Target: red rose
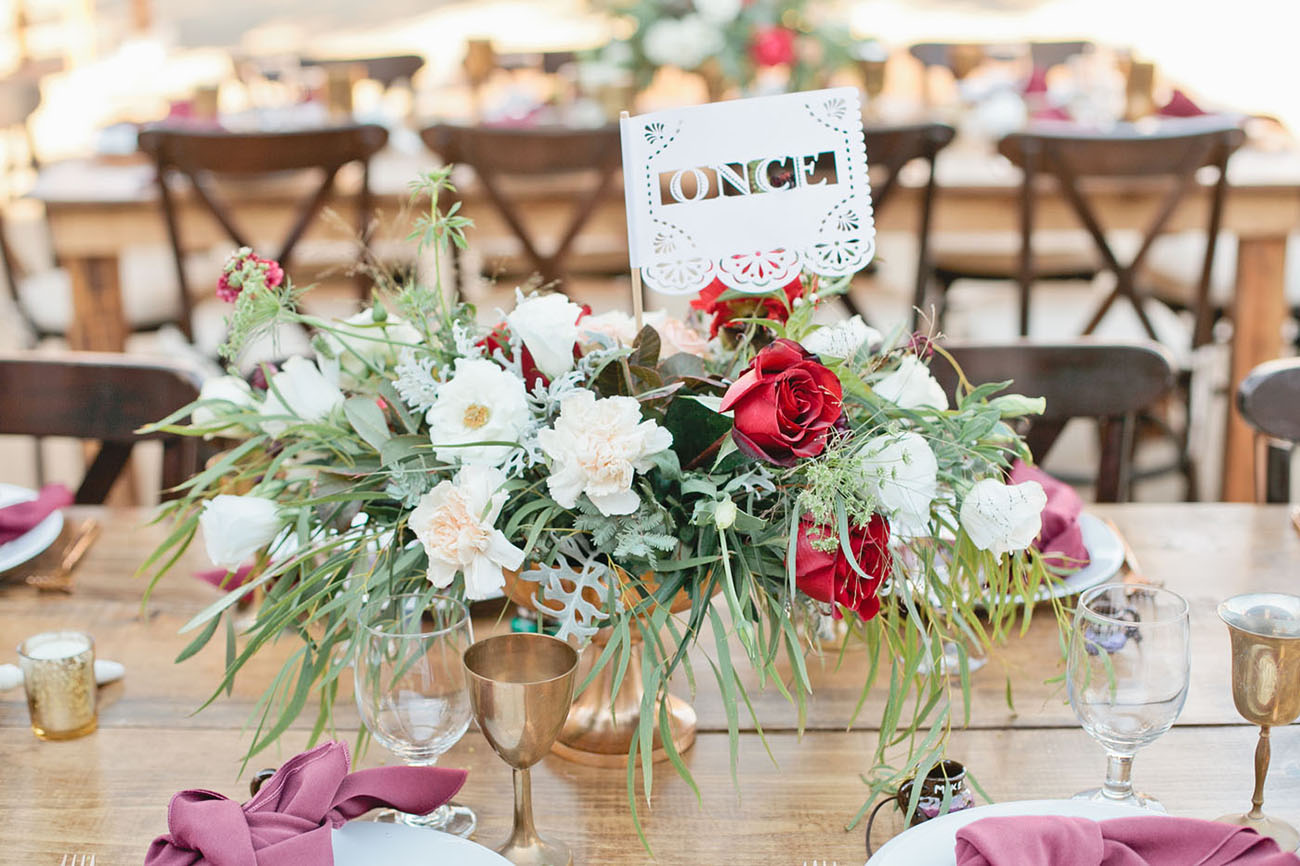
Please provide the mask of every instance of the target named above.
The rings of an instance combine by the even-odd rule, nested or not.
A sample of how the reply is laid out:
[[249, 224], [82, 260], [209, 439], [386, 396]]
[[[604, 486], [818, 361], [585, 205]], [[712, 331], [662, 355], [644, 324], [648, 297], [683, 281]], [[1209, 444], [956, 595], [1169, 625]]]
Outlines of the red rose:
[[[862, 571], [870, 577], [864, 578], [847, 559], [834, 529], [824, 524], [815, 524], [807, 515], [801, 520], [797, 539], [795, 579], [797, 587], [811, 598], [827, 603], [834, 603], [855, 611], [862, 620], [869, 620], [876, 616], [880, 608], [878, 593], [881, 583], [892, 567], [892, 557], [888, 547], [891, 527], [881, 515], [874, 515], [866, 526], [851, 525], [849, 531], [849, 547]], [[831, 551], [818, 550], [811, 542], [834, 538], [837, 546]], [[837, 607], [833, 616], [841, 617]]]
[[794, 63], [795, 59], [794, 43], [796, 34], [792, 30], [777, 26], [756, 30], [750, 47], [752, 59], [759, 67], [768, 67]]
[[825, 450], [827, 438], [842, 414], [842, 388], [837, 376], [795, 341], [779, 338], [758, 352], [747, 371], [728, 388], [721, 405], [721, 411], [734, 410], [733, 438], [742, 452], [778, 465], [791, 466], [799, 458], [816, 456]]
[[722, 302], [717, 299], [728, 289], [721, 281], [716, 279], [702, 290], [690, 303], [691, 307], [712, 316], [710, 327], [710, 337], [716, 337], [719, 330], [737, 318], [766, 318], [784, 322], [788, 320], [794, 299], [803, 295], [804, 287], [801, 277], [797, 277], [782, 288], [784, 298], [777, 296], [775, 292], [766, 294], [734, 298]]

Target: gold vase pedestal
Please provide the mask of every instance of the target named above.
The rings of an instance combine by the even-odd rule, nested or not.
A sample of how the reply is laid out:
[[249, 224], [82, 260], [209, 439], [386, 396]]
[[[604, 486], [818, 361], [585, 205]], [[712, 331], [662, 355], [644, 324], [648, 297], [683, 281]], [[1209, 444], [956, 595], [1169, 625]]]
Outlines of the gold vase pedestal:
[[[617, 698], [610, 701], [618, 661], [612, 658], [573, 703], [564, 727], [552, 747], [553, 754], [579, 764], [598, 767], [626, 767], [630, 747], [638, 731], [644, 691], [642, 677], [642, 642], [634, 630], [630, 658]], [[695, 712], [688, 702], [670, 694], [666, 706], [672, 743], [680, 755], [690, 748], [695, 740], [697, 721]], [[578, 681], [584, 681], [612, 636], [611, 629], [601, 629], [580, 659]], [[653, 743], [653, 759], [657, 762], [668, 758], [656, 725]]]
[[1252, 807], [1246, 814], [1222, 816], [1218, 821], [1252, 828], [1261, 835], [1274, 839], [1283, 851], [1294, 851], [1300, 844], [1300, 832], [1284, 821], [1263, 814], [1264, 787], [1271, 754], [1269, 728], [1292, 723], [1300, 716], [1300, 597], [1278, 593], [1256, 593], [1230, 598], [1219, 606], [1219, 614], [1230, 630], [1233, 698], [1236, 709], [1245, 719], [1261, 728], [1255, 753]]

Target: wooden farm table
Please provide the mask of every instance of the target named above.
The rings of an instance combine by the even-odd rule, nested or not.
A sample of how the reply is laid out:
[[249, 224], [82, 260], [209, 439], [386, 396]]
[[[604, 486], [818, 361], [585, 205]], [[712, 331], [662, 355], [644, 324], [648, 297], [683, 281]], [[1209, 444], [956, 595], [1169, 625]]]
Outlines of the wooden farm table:
[[[43, 167], [32, 195], [46, 204], [56, 252], [71, 273], [75, 323], [69, 339], [76, 348], [119, 351], [126, 338], [116, 260], [126, 245], [168, 243], [148, 165], [71, 162]], [[1286, 314], [1284, 287], [1286, 236], [1300, 229], [1300, 152], [1265, 153], [1245, 150], [1233, 157], [1230, 170], [1232, 185], [1223, 226], [1240, 237], [1231, 368], [1233, 387], [1254, 365], [1281, 355], [1281, 324]], [[1017, 230], [1017, 171], [1003, 160], [983, 153], [951, 149], [940, 156], [935, 232], [1009, 232]], [[372, 170], [382, 238], [401, 241], [408, 231], [406, 183], [432, 161], [425, 156], [387, 152], [378, 158]], [[280, 238], [297, 202], [297, 190], [271, 185], [248, 185], [229, 197], [248, 236]], [[1106, 229], [1146, 229], [1164, 193], [1139, 183], [1090, 190], [1090, 196]], [[1230, 502], [1252, 500], [1253, 441], [1232, 400], [1226, 439], [1222, 497]], [[564, 227], [574, 206], [572, 190], [563, 185], [545, 184], [522, 190], [519, 197], [528, 225]], [[466, 213], [477, 222], [470, 241], [495, 251], [513, 235], [471, 183], [463, 187]], [[606, 252], [627, 243], [621, 194], [615, 194], [598, 207], [584, 236], [600, 239], [596, 248]], [[875, 218], [881, 231], [915, 231], [921, 199], [919, 188], [903, 186]], [[218, 224], [194, 201], [182, 202], [179, 216], [187, 242], [201, 248], [229, 242]], [[1042, 228], [1079, 226], [1067, 203], [1053, 190], [1045, 191], [1037, 212]], [[1208, 190], [1197, 190], [1176, 213], [1168, 230], [1204, 229]], [[343, 231], [336, 222], [319, 221], [311, 234], [340, 238]]]
[[[239, 728], [294, 641], [287, 639], [250, 664], [230, 696], [191, 716], [220, 677], [225, 648], [213, 645], [179, 667], [170, 662], [187, 641], [178, 627], [217, 594], [188, 574], [207, 563], [195, 549], [159, 587], [146, 613], [140, 610], [141, 580], [131, 577], [137, 564], [164, 535], [161, 527], [142, 526], [144, 511], [76, 508], [69, 525], [93, 515], [104, 521], [103, 534], [81, 565], [74, 594], [41, 596], [10, 575], [0, 586], [0, 646], [10, 647], [37, 631], [59, 627], [89, 629], [102, 656], [126, 663], [126, 679], [101, 690], [100, 730], [65, 744], [39, 742], [31, 733], [20, 691], [0, 695], [0, 863], [54, 866], [65, 851], [95, 852], [97, 866], [138, 865], [151, 838], [165, 830], [167, 798], [181, 788], [198, 787], [246, 797], [238, 764], [249, 739]], [[648, 838], [662, 864], [863, 862], [862, 831], [844, 832], [868, 792], [858, 776], [870, 766], [880, 701], [869, 699], [853, 732], [845, 731], [866, 659], [851, 651], [838, 672], [812, 659], [815, 694], [802, 737], [778, 695], [751, 689], [772, 757], [742, 712], [739, 788], [731, 782], [725, 721], [709, 674], [699, 675], [700, 737], [685, 758], [702, 791], [700, 802], [666, 764], [658, 766], [651, 805], [640, 802]], [[1132, 545], [1148, 576], [1187, 596], [1192, 609], [1192, 682], [1186, 709], [1175, 728], [1138, 756], [1136, 780], [1178, 814], [1211, 817], [1247, 804], [1255, 732], [1236, 715], [1229, 695], [1227, 634], [1213, 613], [1218, 601], [1237, 592], [1292, 588], [1300, 568], [1300, 537], [1291, 529], [1283, 506], [1207, 505], [1097, 506], [1096, 513], [1113, 518]], [[1046, 611], [1023, 638], [1015, 638], [974, 675], [972, 727], [954, 734], [949, 753], [969, 766], [994, 800], [1060, 797], [1099, 783], [1105, 769], [1102, 751], [1076, 724], [1058, 685], [1043, 682], [1061, 671], [1054, 623]], [[550, 757], [534, 771], [538, 826], [574, 845], [577, 865], [648, 863], [629, 818], [623, 771], [582, 767]], [[510, 773], [473, 730], [443, 760], [471, 771], [461, 799], [480, 814], [480, 842], [504, 835], [510, 816]], [[1300, 818], [1300, 726], [1276, 730], [1268, 796], [1269, 810], [1292, 821]], [[256, 757], [254, 767], [276, 765], [305, 746], [309, 719], [287, 733], [280, 749]], [[356, 717], [345, 694], [338, 715], [341, 739], [355, 734]], [[877, 829], [877, 843], [901, 828], [892, 811]], [[392, 759], [374, 746], [361, 762], [372, 766]], [[1016, 713], [1006, 709], [1005, 677], [1013, 679]]]

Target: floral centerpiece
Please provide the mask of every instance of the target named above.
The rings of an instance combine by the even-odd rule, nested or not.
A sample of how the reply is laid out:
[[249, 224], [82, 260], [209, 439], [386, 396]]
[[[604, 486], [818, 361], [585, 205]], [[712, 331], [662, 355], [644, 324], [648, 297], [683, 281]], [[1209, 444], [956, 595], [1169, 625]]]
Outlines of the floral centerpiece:
[[[955, 682], [967, 696], [967, 648], [1000, 636], [1051, 575], [1032, 547], [1045, 498], [1038, 484], [1007, 485], [1004, 474], [1013, 458], [1029, 456], [1011, 423], [1041, 405], [1001, 391], [1007, 383], [963, 384], [953, 401], [927, 370], [930, 355], [943, 350], [921, 336], [884, 337], [857, 318], [819, 326], [816, 311], [846, 286], [807, 275], [768, 296], [742, 295], [715, 284], [695, 299], [686, 321], [649, 313], [640, 331], [625, 313], [593, 314], [559, 294], [519, 296], [515, 308], [481, 324], [474, 308], [415, 282], [382, 287], [367, 310], [341, 321], [320, 320], [299, 310], [300, 291], [279, 266], [242, 250], [227, 264], [221, 291], [234, 301], [227, 354], [278, 323], [293, 322], [315, 331], [315, 358], [294, 357], [248, 381], [232, 375], [207, 383], [199, 400], [156, 426], [185, 435], [222, 438], [231, 444], [164, 507], [175, 531], [144, 565], [159, 579], [201, 529], [213, 563], [231, 571], [228, 594], [192, 620], [191, 656], [225, 624], [229, 650], [224, 690], [249, 658], [288, 631], [301, 643], [259, 705], [250, 755], [272, 743], [313, 703], [317, 734], [329, 730], [341, 674], [353, 658], [359, 611], [396, 593], [448, 591], [476, 601], [519, 586], [568, 640], [605, 636], [588, 675], [615, 670], [611, 692], [619, 693], [632, 654], [642, 653], [639, 708], [627, 760], [651, 775], [650, 743], [665, 723], [669, 680], [705, 656], [723, 696], [734, 743], [747, 697], [742, 665], [781, 687], [802, 711], [811, 688], [805, 661], [825, 617], [843, 618], [872, 659], [863, 693], [881, 673], [889, 693], [874, 764], [887, 766], [890, 744], [928, 730], [903, 764], [879, 776], [876, 784], [937, 761], [959, 710]], [[438, 258], [449, 244], [465, 245], [463, 217], [437, 209], [447, 171], [420, 180], [415, 193], [432, 204], [413, 235]], [[234, 603], [258, 586], [265, 592], [251, 625], [236, 635]], [[944, 660], [944, 642], [955, 642], [960, 678]], [[688, 773], [668, 737], [666, 756]]]
[[674, 67], [704, 76], [714, 102], [730, 87], [751, 88], [759, 77], [768, 72], [783, 73], [786, 90], [795, 91], [824, 85], [823, 77], [852, 63], [851, 41], [847, 27], [831, 18], [824, 4], [808, 0], [605, 0], [604, 5], [609, 12], [631, 20], [635, 26], [628, 41], [611, 43], [603, 52], [602, 59], [631, 69], [641, 87], [647, 85], [660, 67]]

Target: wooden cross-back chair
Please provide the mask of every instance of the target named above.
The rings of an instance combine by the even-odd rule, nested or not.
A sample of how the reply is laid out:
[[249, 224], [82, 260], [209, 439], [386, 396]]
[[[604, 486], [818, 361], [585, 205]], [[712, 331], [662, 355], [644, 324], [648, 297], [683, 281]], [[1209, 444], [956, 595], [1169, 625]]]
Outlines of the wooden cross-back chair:
[[[924, 189], [917, 230], [918, 255], [914, 297], [913, 326], [916, 328], [929, 277], [928, 252], [932, 209], [936, 186], [935, 165], [937, 154], [953, 140], [956, 129], [943, 123], [921, 123], [906, 125], [871, 127], [864, 130], [869, 166], [884, 173], [883, 181], [872, 186], [872, 209], [877, 212], [885, 207], [897, 185], [900, 170], [915, 159], [926, 160], [928, 175]], [[860, 312], [849, 294], [843, 294], [842, 298], [853, 314]]]
[[[1042, 461], [1070, 419], [1095, 418], [1100, 426], [1101, 452], [1095, 483], [1095, 499], [1100, 502], [1117, 502], [1128, 498], [1132, 478], [1131, 461], [1137, 415], [1170, 393], [1174, 386], [1173, 364], [1168, 351], [1158, 344], [1108, 343], [1078, 340], [1059, 344], [1020, 342], [1004, 344], [948, 344], [943, 347], [956, 361], [968, 381], [974, 385], [1012, 380], [1008, 392], [1046, 399], [1045, 413], [1031, 417], [1025, 439], [1036, 461]], [[951, 397], [957, 393], [957, 373], [940, 351], [935, 353], [931, 370]]]
[[138, 435], [136, 429], [164, 418], [199, 397], [200, 377], [193, 370], [161, 362], [145, 361], [116, 354], [71, 352], [56, 354], [0, 354], [0, 395], [5, 403], [0, 415], [0, 434], [42, 437], [65, 437], [100, 441], [99, 451], [88, 468], [74, 497], [81, 505], [102, 503], [125, 466], [135, 443], [146, 440], [161, 440], [163, 447], [162, 487], [164, 491], [181, 483], [199, 470], [200, 444], [193, 438], [161, 433]]
[[1257, 432], [1256, 479], [1255, 483], [1256, 497], [1266, 502], [1288, 502], [1290, 497], [1290, 477], [1291, 459], [1300, 441], [1300, 357], [1267, 362], [1253, 369], [1241, 383], [1237, 393], [1238, 406], [1244, 419]]
[[[422, 130], [421, 135], [427, 146], [446, 162], [471, 166], [487, 197], [523, 248], [525, 256], [545, 282], [562, 284], [568, 272], [567, 262], [574, 243], [600, 204], [617, 186], [615, 179], [621, 165], [620, 132], [616, 125], [590, 129], [546, 128], [506, 129], [440, 124]], [[502, 181], [584, 172], [596, 175], [586, 191], [575, 195], [572, 213], [560, 230], [558, 244], [549, 252], [543, 252], [536, 242], [535, 227], [525, 225], [517, 201], [511, 197]]]
[[341, 168], [354, 162], [362, 165], [362, 180], [357, 196], [357, 230], [363, 244], [371, 216], [370, 159], [387, 144], [388, 131], [379, 125], [357, 124], [304, 130], [258, 133], [239, 133], [156, 127], [144, 129], [139, 136], [139, 148], [154, 160], [162, 209], [173, 251], [180, 294], [182, 321], [177, 324], [191, 337], [192, 301], [184, 265], [186, 249], [179, 224], [174, 176], [179, 175], [236, 246], [259, 248], [238, 226], [236, 220], [213, 186], [212, 179], [224, 177], [249, 177], [286, 172], [319, 171], [320, 180], [303, 199], [282, 243], [268, 252], [287, 268], [294, 250], [334, 190], [336, 178]]
[[1093, 46], [1093, 42], [1085, 41], [1058, 41], [1040, 42], [1029, 42], [1029, 52], [1032, 64], [1035, 68], [1048, 69], [1066, 63], [1074, 56], [1083, 54]]
[[[1190, 190], [1197, 184], [1198, 170], [1209, 166], [1217, 171], [1207, 222], [1207, 245], [1196, 296], [1193, 347], [1210, 341], [1209, 283], [1227, 188], [1226, 165], [1231, 154], [1244, 142], [1244, 133], [1238, 126], [1217, 120], [1168, 122], [1155, 131], [1143, 132], [1129, 125], [1114, 131], [1040, 130], [1010, 134], [999, 143], [998, 151], [1023, 171], [1020, 198], [1020, 254], [1015, 279], [1019, 292], [1019, 334], [1028, 335], [1031, 288], [1037, 278], [1033, 250], [1040, 178], [1050, 176], [1094, 243], [1101, 268], [1114, 274], [1116, 286], [1091, 317], [1083, 333], [1091, 335], [1118, 298], [1130, 300], [1144, 330], [1153, 339], [1159, 338], [1142, 304], [1137, 280], [1144, 258]], [[1163, 178], [1168, 188], [1155, 216], [1144, 233], [1136, 252], [1127, 263], [1121, 263], [1083, 189], [1085, 183], [1096, 178], [1141, 183]]]
[[303, 58], [300, 62], [303, 67], [362, 67], [366, 78], [378, 82], [386, 89], [393, 87], [399, 81], [411, 82], [414, 77], [425, 64], [425, 60], [421, 55], [399, 55], [347, 58]]

